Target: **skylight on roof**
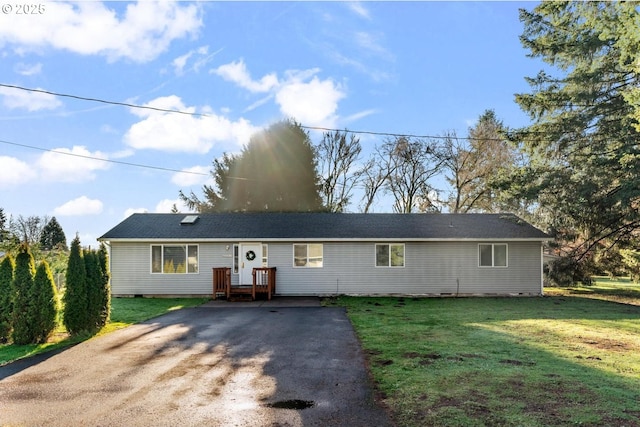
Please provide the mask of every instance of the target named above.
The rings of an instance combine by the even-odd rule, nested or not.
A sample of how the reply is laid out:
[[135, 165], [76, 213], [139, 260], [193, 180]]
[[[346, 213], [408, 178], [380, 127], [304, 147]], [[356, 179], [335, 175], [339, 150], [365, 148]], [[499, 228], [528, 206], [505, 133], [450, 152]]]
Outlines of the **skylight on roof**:
[[186, 225], [190, 224], [194, 224], [199, 218], [199, 216], [197, 215], [187, 215], [181, 220], [181, 224]]

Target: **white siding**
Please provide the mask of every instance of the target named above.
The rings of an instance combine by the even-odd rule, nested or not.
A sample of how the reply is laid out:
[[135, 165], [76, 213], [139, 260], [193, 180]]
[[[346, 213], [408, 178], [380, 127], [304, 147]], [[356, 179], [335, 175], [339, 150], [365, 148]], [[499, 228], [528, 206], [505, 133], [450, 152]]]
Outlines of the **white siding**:
[[[212, 267], [232, 266], [233, 244], [229, 243], [229, 251], [226, 250], [227, 244], [218, 244], [198, 243], [199, 273], [195, 274], [151, 274], [150, 243], [129, 243], [111, 242], [111, 278], [112, 294], [120, 295], [210, 295], [212, 291]], [[156, 244], [162, 244], [165, 242], [157, 242]], [[183, 242], [192, 244], [194, 242]]]
[[[293, 268], [293, 243], [270, 242], [268, 250], [269, 267], [277, 267], [277, 294], [284, 295], [381, 294], [406, 294], [425, 295], [458, 294], [462, 295], [493, 294], [505, 295], [512, 294], [536, 295], [541, 293], [541, 242], [508, 242], [508, 268], [487, 268], [478, 266], [478, 242], [405, 242], [405, 267], [375, 267], [375, 242], [324, 242], [322, 268]], [[113, 242], [111, 246], [112, 290], [114, 294], [149, 294], [184, 295], [211, 294], [212, 267], [233, 267], [233, 243], [199, 243], [199, 274], [162, 275], [150, 273], [150, 244], [121, 243]], [[232, 274], [232, 283], [238, 283], [238, 274]]]

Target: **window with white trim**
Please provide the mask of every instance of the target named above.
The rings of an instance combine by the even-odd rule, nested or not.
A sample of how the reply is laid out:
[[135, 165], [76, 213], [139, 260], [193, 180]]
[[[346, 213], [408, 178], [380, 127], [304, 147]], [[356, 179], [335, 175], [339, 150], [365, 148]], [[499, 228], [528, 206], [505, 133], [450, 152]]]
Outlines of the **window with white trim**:
[[199, 273], [198, 245], [151, 245], [151, 272], [159, 274], [195, 274]]
[[508, 244], [497, 244], [478, 244], [478, 253], [479, 267], [508, 267]]
[[239, 270], [239, 245], [234, 243], [233, 248], [233, 272], [234, 274], [238, 274]]
[[293, 267], [314, 268], [319, 268], [323, 267], [323, 244], [293, 244]]
[[404, 267], [405, 245], [397, 243], [387, 243], [383, 244], [375, 244], [376, 267]]
[[262, 247], [262, 267], [268, 267], [268, 246], [267, 244], [263, 244]]

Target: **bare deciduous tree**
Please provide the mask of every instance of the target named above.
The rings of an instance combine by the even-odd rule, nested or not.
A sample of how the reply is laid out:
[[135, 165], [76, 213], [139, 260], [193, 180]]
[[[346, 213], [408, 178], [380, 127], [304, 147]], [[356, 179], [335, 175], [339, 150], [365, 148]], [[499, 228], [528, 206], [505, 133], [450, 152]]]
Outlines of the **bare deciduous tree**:
[[42, 232], [45, 226], [49, 223], [50, 219], [48, 216], [41, 217], [37, 216], [30, 216], [26, 218], [20, 215], [15, 219], [11, 218], [9, 228], [13, 235], [20, 239], [21, 242], [25, 242], [31, 245], [39, 243], [41, 238]]
[[415, 212], [438, 211], [437, 205], [433, 199], [434, 189], [429, 180], [440, 173], [443, 159], [435, 143], [419, 139], [412, 139], [405, 137], [398, 137], [384, 143], [381, 150], [390, 158], [393, 165], [389, 174], [386, 185], [394, 200], [393, 210], [398, 213], [410, 213]]
[[503, 136], [503, 124], [496, 117], [492, 110], [487, 110], [481, 115], [477, 124], [469, 130], [469, 138], [459, 139], [455, 133], [447, 133], [443, 146], [445, 177], [451, 188], [447, 205], [450, 212], [457, 213], [480, 212], [496, 212], [503, 209], [504, 205], [496, 196], [492, 183], [500, 174], [512, 166], [516, 161], [515, 149], [511, 147]]
[[351, 198], [354, 189], [364, 172], [362, 168], [358, 169], [356, 165], [359, 160], [362, 149], [359, 139], [352, 133], [348, 135], [348, 131], [336, 131], [324, 133], [322, 140], [317, 147], [319, 166], [319, 171], [321, 175], [321, 194], [325, 207], [331, 212], [344, 212]]
[[363, 173], [361, 181], [364, 193], [361, 202], [361, 212], [368, 213], [380, 192], [384, 192], [386, 184], [390, 175], [394, 172], [395, 165], [392, 161], [391, 157], [383, 153], [380, 148], [376, 148], [367, 162], [362, 169]]

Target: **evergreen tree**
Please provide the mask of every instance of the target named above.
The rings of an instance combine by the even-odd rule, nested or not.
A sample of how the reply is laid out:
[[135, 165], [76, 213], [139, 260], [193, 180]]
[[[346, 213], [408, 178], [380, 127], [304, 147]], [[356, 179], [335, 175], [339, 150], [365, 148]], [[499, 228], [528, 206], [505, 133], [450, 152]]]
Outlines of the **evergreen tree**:
[[640, 230], [640, 157], [638, 123], [636, 118], [638, 104], [634, 105], [635, 93], [640, 84], [640, 78], [635, 68], [639, 65], [638, 4], [633, 2], [542, 2], [531, 11], [521, 10], [524, 31], [521, 40], [531, 57], [540, 57], [556, 71], [541, 71], [536, 77], [527, 79], [532, 87], [531, 93], [518, 94], [515, 99], [534, 122], [512, 134], [513, 140], [523, 144], [531, 163], [514, 174], [510, 187], [514, 195], [528, 198], [540, 207], [538, 216], [561, 243], [563, 251], [578, 265], [592, 259], [596, 249], [608, 250], [615, 246], [624, 247]]
[[3, 208], [0, 208], [0, 243], [7, 239], [9, 236], [9, 231], [7, 228], [7, 220], [6, 215]]
[[67, 249], [66, 238], [65, 234], [62, 228], [54, 216], [50, 221], [45, 225], [42, 231], [40, 239], [41, 249], [46, 250], [51, 250], [57, 248]]
[[204, 186], [205, 200], [201, 200], [193, 193], [188, 197], [181, 192], [180, 196], [190, 209], [203, 212], [307, 212], [323, 210], [317, 167], [315, 150], [306, 131], [295, 121], [281, 121], [254, 135], [239, 155], [224, 155], [222, 160], [215, 159], [212, 173], [217, 187]]
[[74, 334], [90, 329], [89, 324], [86, 279], [86, 271], [81, 249], [79, 236], [77, 236], [72, 240], [66, 275], [66, 288], [64, 296], [65, 306], [63, 320], [68, 332]]
[[98, 326], [101, 327], [107, 324], [110, 320], [111, 302], [110, 276], [109, 269], [109, 265], [108, 252], [105, 244], [101, 243], [98, 253], [98, 261], [100, 269], [100, 313]]
[[14, 297], [14, 301], [12, 321], [13, 327], [12, 336], [14, 344], [23, 344], [36, 343], [38, 340], [38, 324], [37, 301], [35, 295], [34, 279], [35, 271], [34, 259], [27, 244], [23, 243], [20, 247], [15, 261], [16, 263], [13, 283]]
[[36, 337], [39, 342], [46, 342], [47, 339], [55, 329], [59, 307], [57, 292], [51, 271], [47, 262], [43, 260], [38, 266], [35, 274], [34, 283], [35, 295], [37, 303], [37, 310], [38, 316], [36, 324], [37, 326], [37, 332]]
[[92, 250], [85, 250], [83, 256], [85, 265], [86, 277], [87, 309], [87, 316], [88, 324], [92, 330], [98, 327], [100, 322], [101, 304], [101, 300], [102, 298], [100, 289], [102, 280], [100, 269], [98, 262], [98, 257], [96, 252]]
[[14, 270], [15, 266], [13, 258], [7, 254], [4, 257], [0, 263], [0, 343], [6, 343], [11, 335], [12, 326], [13, 298], [13, 287]]

